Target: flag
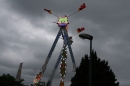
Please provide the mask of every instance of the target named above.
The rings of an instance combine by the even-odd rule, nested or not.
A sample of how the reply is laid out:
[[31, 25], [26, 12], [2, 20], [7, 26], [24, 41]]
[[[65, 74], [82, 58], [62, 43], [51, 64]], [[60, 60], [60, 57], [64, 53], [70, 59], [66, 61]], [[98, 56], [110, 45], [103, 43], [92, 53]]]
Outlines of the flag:
[[81, 31], [85, 30], [84, 26], [83, 28], [82, 26]]
[[79, 33], [84, 30], [86, 29], [83, 27], [82, 28], [78, 28], [77, 31]]
[[77, 31], [78, 33], [81, 32], [80, 28], [78, 28]]
[[44, 9], [44, 11], [46, 11], [51, 14], [52, 14], [51, 10]]
[[85, 7], [86, 9], [86, 6], [84, 2], [79, 8], [78, 11], [83, 10]]
[[15, 80], [18, 81], [22, 80], [21, 79], [21, 75], [22, 67], [23, 63], [20, 63], [17, 73], [16, 78]]

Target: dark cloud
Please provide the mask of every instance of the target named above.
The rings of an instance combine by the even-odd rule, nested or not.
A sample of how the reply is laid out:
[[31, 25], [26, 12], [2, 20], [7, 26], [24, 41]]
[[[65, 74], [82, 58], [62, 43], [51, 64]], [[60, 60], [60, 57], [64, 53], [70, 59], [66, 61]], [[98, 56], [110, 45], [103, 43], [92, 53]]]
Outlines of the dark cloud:
[[[96, 50], [98, 57], [104, 60], [104, 59], [108, 61], [110, 66], [114, 72], [118, 81], [119, 81], [121, 85], [126, 86], [130, 84], [128, 81], [130, 80], [129, 75], [130, 70], [129, 63], [130, 40], [129, 39], [130, 29], [129, 31], [130, 26], [129, 21], [130, 23], [130, 16], [129, 18], [130, 12], [129, 10], [130, 6], [130, 2], [127, 0], [124, 1], [120, 0], [109, 1], [105, 0], [95, 1], [87, 0], [82, 0], [74, 2], [75, 1], [61, 0], [52, 1], [46, 0], [19, 0], [21, 1], [15, 0], [1, 0], [0, 3], [0, 61], [0, 70], [1, 68], [0, 74], [5, 73], [9, 73], [16, 76], [17, 69], [20, 62], [24, 62], [23, 67], [22, 74], [22, 78], [24, 78], [27, 85], [33, 82], [34, 76], [41, 68], [44, 63], [46, 58], [53, 43], [56, 35], [59, 29], [56, 24], [53, 23], [53, 21], [57, 21], [56, 17], [45, 12], [44, 9], [45, 8], [52, 10], [52, 12], [60, 16], [64, 15], [68, 15], [76, 11], [82, 3], [86, 3], [87, 8], [70, 17], [69, 20], [70, 24], [69, 25], [69, 35], [73, 35], [76, 33], [76, 29], [82, 27], [86, 27], [84, 33], [88, 33], [94, 37], [93, 42], [93, 49]], [[85, 54], [89, 54], [89, 40], [82, 40], [77, 35], [73, 37], [74, 42], [72, 46], [73, 51], [77, 65], [79, 66], [81, 59]], [[61, 49], [62, 45], [62, 40], [60, 39], [55, 49], [49, 62], [45, 73], [42, 80], [47, 81], [52, 71]], [[71, 58], [68, 52], [67, 67], [67, 74], [65, 80], [65, 84], [68, 85], [70, 84], [70, 80], [74, 73], [72, 71], [72, 65]], [[59, 73], [59, 68], [58, 68], [55, 75], [53, 82], [53, 86], [59, 85], [60, 76]]]

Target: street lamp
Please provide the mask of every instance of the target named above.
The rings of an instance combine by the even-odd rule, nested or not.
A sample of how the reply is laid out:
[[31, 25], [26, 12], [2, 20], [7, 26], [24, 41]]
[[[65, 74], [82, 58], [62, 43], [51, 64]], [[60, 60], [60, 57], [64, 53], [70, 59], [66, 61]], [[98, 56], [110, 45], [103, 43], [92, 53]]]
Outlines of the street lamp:
[[92, 86], [92, 44], [93, 36], [92, 36], [88, 34], [83, 33], [79, 34], [79, 37], [83, 39], [87, 39], [90, 40], [90, 56], [89, 69], [89, 86]]

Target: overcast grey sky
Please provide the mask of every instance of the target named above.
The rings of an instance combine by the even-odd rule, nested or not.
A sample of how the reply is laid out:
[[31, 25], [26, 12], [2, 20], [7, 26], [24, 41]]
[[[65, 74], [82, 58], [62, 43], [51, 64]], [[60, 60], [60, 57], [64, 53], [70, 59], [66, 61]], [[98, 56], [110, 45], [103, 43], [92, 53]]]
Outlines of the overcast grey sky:
[[[93, 35], [94, 39], [93, 40], [93, 49], [96, 50], [98, 57], [109, 62], [109, 65], [115, 74], [117, 79], [120, 83], [120, 85], [125, 86], [130, 86], [130, 37], [130, 1], [128, 0], [88, 0], [0, 0], [0, 75], [4, 73], [9, 73], [15, 77], [18, 69], [19, 63], [23, 62], [22, 76], [25, 80], [24, 83], [29, 85], [33, 82], [34, 76], [41, 68], [47, 56], [57, 34], [59, 29], [57, 25], [52, 21], [57, 21], [57, 18], [55, 16], [51, 15], [44, 11], [44, 8], [51, 9], [53, 13], [57, 14], [58, 16], [62, 16], [71, 14], [71, 13], [75, 12], [82, 3], [86, 3], [87, 8], [81, 11], [69, 18], [69, 35], [74, 35], [77, 28], [85, 27], [86, 30], [83, 32], [85, 33]], [[74, 43], [72, 44], [72, 48], [75, 58], [78, 67], [81, 59], [85, 54], [89, 54], [89, 41], [80, 39], [77, 34], [73, 39]], [[50, 60], [42, 80], [47, 81], [60, 52], [62, 45], [62, 40], [59, 40]], [[71, 77], [75, 74], [72, 71], [73, 68], [70, 56], [68, 53], [67, 66], [67, 74], [65, 80], [65, 85], [69, 85]], [[56, 86], [59, 85], [60, 79], [59, 69], [58, 67], [53, 81], [52, 86]]]

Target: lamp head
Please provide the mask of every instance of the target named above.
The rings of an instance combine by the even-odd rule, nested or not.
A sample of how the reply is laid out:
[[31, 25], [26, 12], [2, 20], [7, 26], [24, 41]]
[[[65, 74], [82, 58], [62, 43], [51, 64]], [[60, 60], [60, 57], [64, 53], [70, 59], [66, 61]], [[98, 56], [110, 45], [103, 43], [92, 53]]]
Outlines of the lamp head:
[[88, 34], [82, 33], [78, 35], [80, 36], [79, 37], [83, 39], [85, 39], [92, 40], [93, 38], [94, 37]]

